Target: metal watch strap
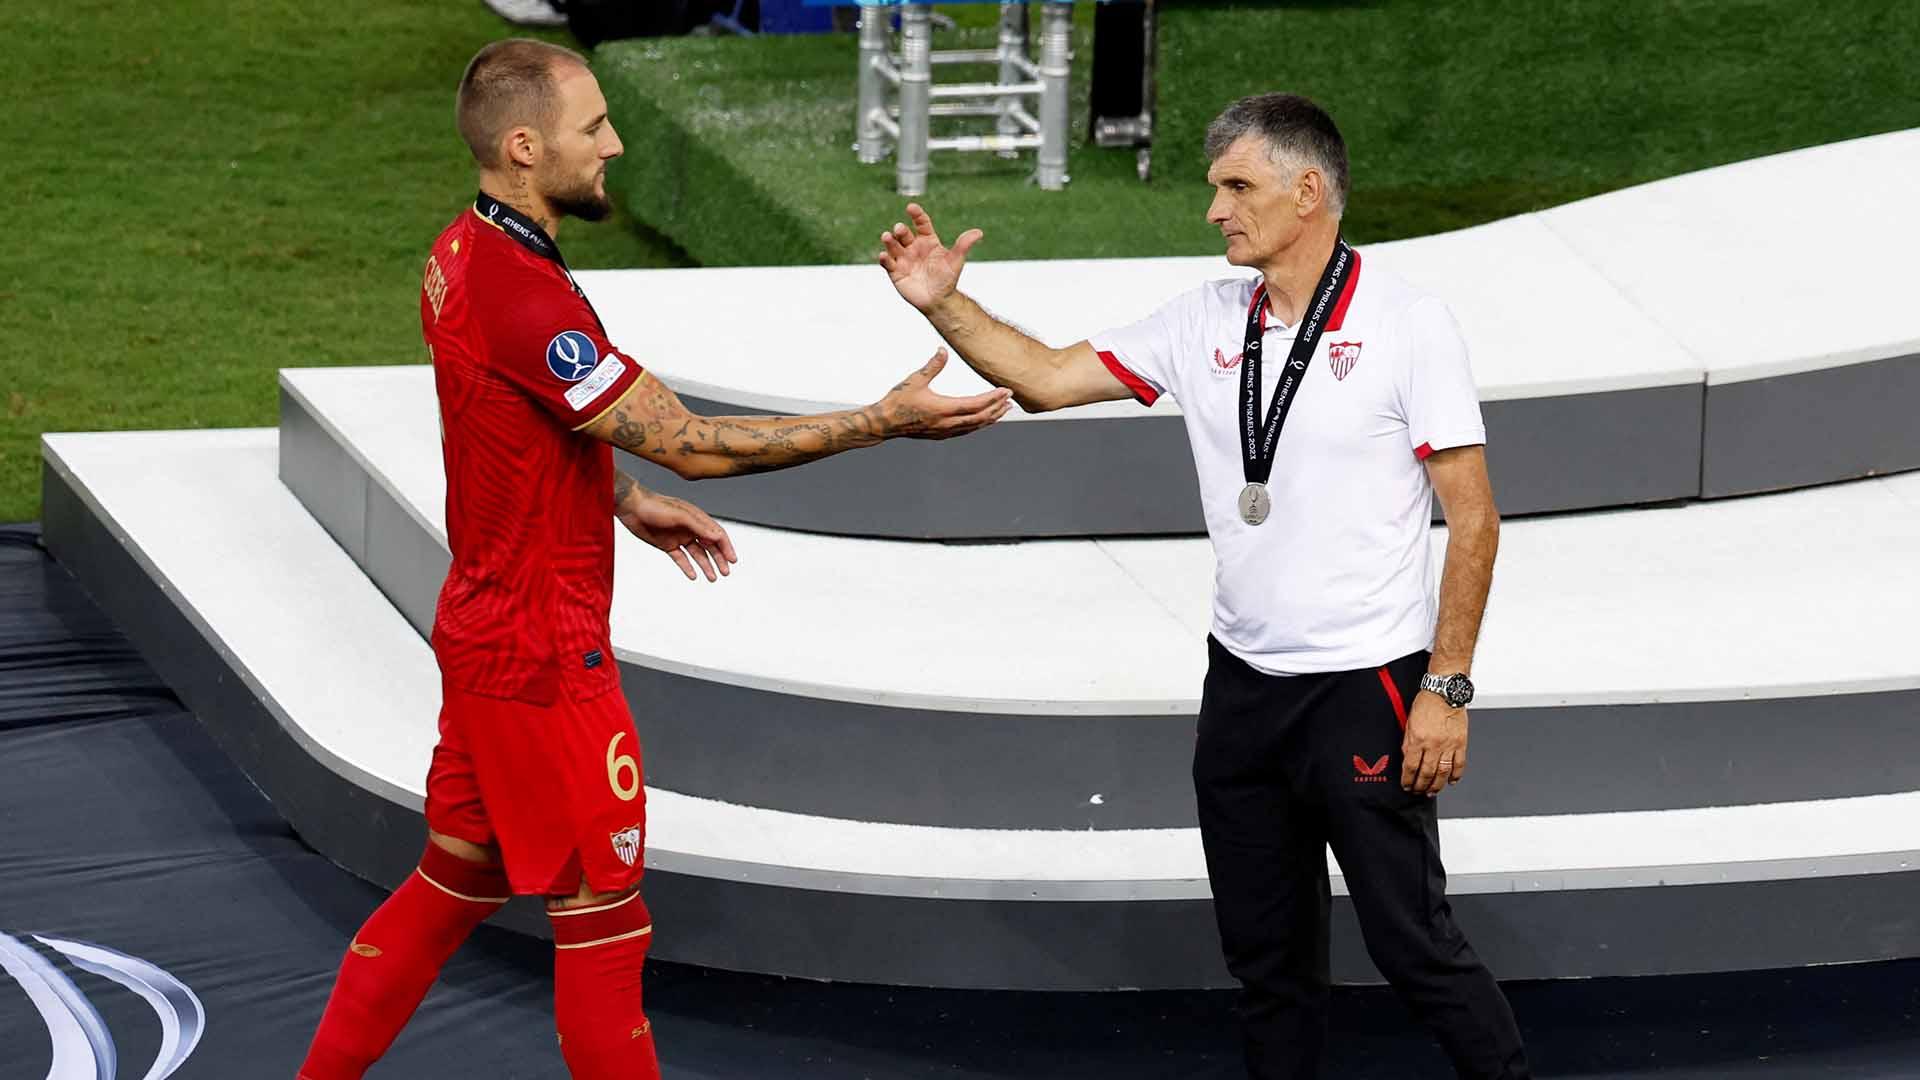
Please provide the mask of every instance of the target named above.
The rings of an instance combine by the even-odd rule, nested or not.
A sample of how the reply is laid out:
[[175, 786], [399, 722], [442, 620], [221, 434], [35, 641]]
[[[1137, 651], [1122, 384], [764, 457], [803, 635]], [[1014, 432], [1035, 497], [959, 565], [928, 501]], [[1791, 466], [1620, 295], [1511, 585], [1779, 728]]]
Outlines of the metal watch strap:
[[[1470, 703], [1473, 697], [1473, 689], [1470, 677], [1462, 673], [1442, 675], [1429, 672], [1421, 674], [1420, 689], [1437, 694], [1452, 707], [1458, 708]], [[1457, 679], [1465, 683], [1466, 696], [1464, 700], [1456, 702], [1448, 690], [1449, 684]]]

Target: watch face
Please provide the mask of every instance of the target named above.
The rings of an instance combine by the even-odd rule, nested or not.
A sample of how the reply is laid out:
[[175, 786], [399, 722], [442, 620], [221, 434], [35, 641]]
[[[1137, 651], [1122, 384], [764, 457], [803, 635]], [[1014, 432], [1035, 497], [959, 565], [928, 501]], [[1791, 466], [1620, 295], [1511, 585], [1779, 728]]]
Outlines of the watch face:
[[1470, 703], [1474, 695], [1474, 688], [1470, 679], [1462, 673], [1447, 677], [1444, 694], [1450, 705], [1460, 707]]

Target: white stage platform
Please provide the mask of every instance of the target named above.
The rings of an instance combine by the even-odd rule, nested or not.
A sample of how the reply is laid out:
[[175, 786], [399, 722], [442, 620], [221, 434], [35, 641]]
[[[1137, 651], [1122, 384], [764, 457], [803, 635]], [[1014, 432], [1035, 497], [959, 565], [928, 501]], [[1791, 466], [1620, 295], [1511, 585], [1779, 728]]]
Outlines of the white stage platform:
[[[612, 634], [645, 737], [656, 781], [683, 793], [792, 811], [936, 825], [1118, 829], [1192, 825], [1193, 811], [1185, 765], [1205, 660], [1213, 555], [1205, 540], [1047, 540], [967, 545], [825, 536], [731, 523], [742, 562], [722, 585], [689, 584], [658, 554], [633, 542], [619, 546]], [[1507, 523], [1479, 656], [1476, 762], [1502, 783], [1463, 787], [1446, 812], [1471, 817], [1675, 809], [1920, 788], [1920, 648], [1910, 614], [1920, 602], [1920, 473], [1771, 496]], [[280, 476], [422, 636], [428, 631], [448, 558], [442, 514], [445, 494], [426, 368], [284, 371]], [[730, 628], [755, 624], [763, 612], [888, 611], [913, 596], [919, 611], [893, 620], [839, 619], [744, 650]], [[1658, 768], [1564, 774], [1538, 761], [1633, 761], [1659, 747]], [[1011, 651], [1007, 629], [1061, 626], [1070, 612], [1074, 633], [1026, 633]], [[727, 482], [696, 487], [696, 502]]]
[[[1466, 334], [1487, 414], [1490, 458], [1508, 512], [1555, 511], [1774, 490], [1920, 467], [1920, 427], [1910, 423], [1911, 402], [1920, 398], [1920, 304], [1913, 303], [1913, 252], [1920, 249], [1920, 201], [1912, 198], [1912, 177], [1920, 174], [1920, 129], [1807, 149], [1689, 174], [1458, 232], [1362, 247], [1364, 266], [1395, 271], [1450, 302]], [[926, 537], [1201, 532], [1176, 404], [1165, 401], [1150, 410], [1119, 401], [1011, 421], [935, 455], [906, 449], [827, 463], [806, 480], [744, 484], [724, 509], [743, 520], [829, 532]], [[705, 412], [808, 412], [867, 404], [928, 357], [940, 341], [874, 266], [598, 271], [579, 275], [614, 339]], [[968, 291], [1003, 316], [1057, 345], [1133, 320], [1205, 279], [1249, 272], [1206, 258], [977, 262], [966, 271]], [[1821, 228], [1795, 228], [1781, 213], [1819, 190]], [[938, 385], [952, 393], [974, 393], [986, 385], [956, 362]], [[741, 308], [754, 312], [754, 333], [733, 333]], [[988, 500], [967, 479], [996, 477]]]
[[[1466, 334], [1483, 400], [1495, 401], [1702, 383], [1732, 383], [1920, 354], [1920, 306], [1913, 303], [1913, 252], [1920, 249], [1920, 207], [1913, 198], [1913, 178], [1920, 173], [1920, 128], [1790, 152], [1691, 173], [1456, 232], [1361, 247], [1365, 266], [1390, 269], [1449, 302]], [[878, 266], [582, 271], [579, 277], [615, 340], [685, 394], [769, 412], [817, 411], [866, 404], [919, 364], [941, 343], [922, 318], [898, 298]], [[1006, 318], [1058, 346], [1134, 321], [1175, 295], [1215, 277], [1252, 275], [1217, 256], [1094, 260], [972, 261], [964, 276], [966, 290]], [[1110, 402], [1052, 414], [1059, 419], [1139, 415], [1136, 403]], [[715, 334], [734, 321], [701, 314], [745, 309], [772, 334]], [[1820, 191], [1820, 229], [1795, 227], [1782, 212]], [[941, 380], [959, 395], [985, 389], [985, 383], [958, 365]], [[939, 221], [949, 240], [970, 223]], [[1151, 411], [1177, 412], [1169, 400]]]
[[[1214, 556], [1206, 539], [1038, 540], [1015, 544], [963, 545], [811, 535], [736, 523], [730, 526], [743, 561], [721, 587], [690, 586], [668, 560], [636, 543], [619, 546], [613, 619], [615, 646], [623, 658], [646, 667], [788, 694], [934, 710], [1034, 714], [1193, 713], [1204, 668]], [[1920, 561], [1920, 472], [1786, 494], [1666, 508], [1507, 522], [1476, 669], [1484, 708], [1736, 700], [1920, 689]], [[285, 370], [281, 385], [441, 547], [445, 546], [444, 491], [431, 371], [423, 367]], [[742, 656], [732, 629], [768, 611], [883, 610], [916, 596], [925, 617], [855, 621]], [[1022, 634], [1019, 664], [1008, 664], [1007, 630], [1056, 625], [1069, 612], [1076, 632]], [[635, 475], [649, 486], [665, 472], [648, 468]], [[1444, 553], [1445, 529], [1434, 528], [1435, 558]], [[696, 485], [695, 500], [730, 483]], [[437, 595], [438, 578], [420, 584]]]
[[[417, 827], [395, 827], [394, 811], [417, 812], [437, 708], [437, 675], [421, 638], [277, 479], [279, 440], [273, 431], [48, 435], [47, 540], [149, 652], [225, 745], [319, 848], [350, 867], [374, 874], [403, 872], [421, 834]], [[961, 985], [1216, 985], [1203, 869], [1193, 829], [1005, 830], [930, 827], [795, 814], [650, 789], [650, 897], [663, 931], [655, 950], [664, 958], [830, 977]], [[1837, 953], [1809, 959], [1802, 927], [1773, 939], [1739, 934], [1737, 950], [1707, 962], [1703, 951], [1736, 948], [1719, 923], [1730, 903], [1748, 910], [1797, 911], [1810, 884], [1862, 897], [1892, 890], [1906, 897], [1916, 880], [1920, 792], [1754, 806], [1450, 821], [1442, 828], [1462, 919], [1484, 952], [1511, 978], [1892, 956], [1913, 943], [1878, 929]], [[1168, 945], [1134, 951], [1111, 948], [1122, 932], [1130, 942], [1142, 928], [1180, 929]], [[720, 603], [726, 588], [648, 590], [656, 609], [675, 594]], [[778, 584], [749, 575], [728, 584], [767, 602]], [[1920, 514], [1913, 490], [1893, 486], [1880, 493]], [[1542, 918], [1574, 918], [1551, 928], [1555, 946], [1539, 950]], [[1367, 978], [1356, 948], [1347, 950], [1343, 974]], [[952, 936], [960, 932], [973, 959], [952, 965]], [[623, 564], [627, 586], [647, 578]], [[1665, 913], [1670, 923], [1649, 929], [1649, 915]]]

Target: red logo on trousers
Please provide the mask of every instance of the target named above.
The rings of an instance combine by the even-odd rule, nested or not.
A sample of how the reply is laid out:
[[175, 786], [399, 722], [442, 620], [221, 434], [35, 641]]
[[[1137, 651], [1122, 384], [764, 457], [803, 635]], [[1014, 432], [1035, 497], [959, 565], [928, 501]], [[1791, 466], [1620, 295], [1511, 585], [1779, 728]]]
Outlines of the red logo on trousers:
[[1382, 755], [1375, 761], [1370, 764], [1356, 754], [1352, 759], [1356, 772], [1354, 782], [1359, 783], [1387, 782], [1389, 778], [1383, 775], [1388, 764], [1390, 755]]

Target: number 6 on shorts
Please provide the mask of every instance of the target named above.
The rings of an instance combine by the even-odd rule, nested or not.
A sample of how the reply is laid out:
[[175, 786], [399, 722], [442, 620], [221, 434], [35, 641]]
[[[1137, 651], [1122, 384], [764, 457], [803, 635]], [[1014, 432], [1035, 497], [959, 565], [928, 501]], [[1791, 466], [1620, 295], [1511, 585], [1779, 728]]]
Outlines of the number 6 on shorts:
[[[606, 762], [609, 782], [613, 793], [623, 801], [631, 801], [639, 795], [642, 789], [642, 779], [638, 764], [632, 756], [618, 753], [620, 743], [627, 733], [621, 732], [616, 734], [608, 746]], [[623, 783], [623, 773], [629, 779]]]

